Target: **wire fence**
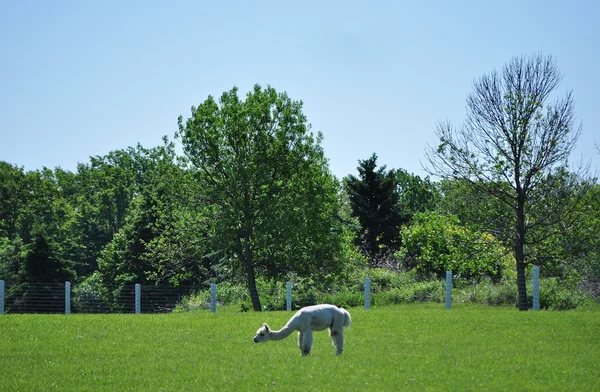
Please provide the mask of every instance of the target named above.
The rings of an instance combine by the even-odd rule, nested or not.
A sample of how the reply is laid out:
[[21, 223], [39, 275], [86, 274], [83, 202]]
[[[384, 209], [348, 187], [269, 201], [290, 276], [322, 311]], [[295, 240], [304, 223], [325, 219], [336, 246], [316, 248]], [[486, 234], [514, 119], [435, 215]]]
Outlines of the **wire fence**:
[[[134, 284], [122, 286], [110, 292], [105, 291], [104, 296], [84, 285], [72, 287], [70, 282], [61, 283], [28, 283], [6, 287], [4, 281], [0, 279], [0, 314], [7, 313], [112, 313], [171, 313], [190, 296], [199, 292], [201, 288], [197, 286], [170, 287]], [[539, 275], [539, 267], [533, 266], [533, 310], [540, 310]], [[451, 309], [452, 303], [452, 284], [453, 278], [451, 270], [446, 272], [445, 299], [446, 309]], [[365, 276], [361, 295], [364, 301], [364, 308], [368, 310], [371, 306], [371, 279]], [[285, 301], [287, 311], [292, 310], [292, 283], [287, 281], [285, 289]], [[210, 311], [215, 313], [217, 301], [217, 288], [215, 284], [210, 285]]]
[[61, 313], [65, 311], [65, 285], [53, 283], [42, 284], [32, 284], [15, 286], [7, 288], [5, 296], [5, 313]]
[[0, 280], [0, 313], [18, 313], [22, 314], [31, 313], [43, 314], [64, 313], [168, 313], [173, 311], [183, 298], [199, 291], [199, 286], [171, 287], [146, 285], [140, 286], [136, 294], [136, 285], [125, 285], [103, 296], [90, 290], [88, 286], [71, 286], [70, 282], [60, 283], [31, 283], [9, 286], [5, 286], [4, 282]]
[[[211, 284], [209, 290], [209, 296], [205, 298], [206, 289], [198, 286], [188, 286], [172, 287], [136, 284], [132, 285], [125, 285], [111, 291], [106, 291], [102, 294], [86, 285], [73, 285], [69, 282], [61, 283], [31, 283], [4, 287], [4, 282], [0, 280], [0, 313], [22, 314], [29, 313], [43, 314], [76, 313], [169, 313], [175, 311], [178, 306], [183, 310], [195, 310], [201, 307], [215, 313], [218, 302], [218, 292], [216, 284]], [[287, 282], [281, 298], [287, 311], [292, 311], [292, 282]], [[371, 298], [370, 294], [371, 288], [368, 277], [365, 281], [365, 308], [369, 309]], [[312, 301], [298, 297], [298, 301], [294, 300], [295, 308], [299, 305], [303, 306], [313, 304]], [[204, 293], [191, 304], [189, 298], [199, 293]], [[270, 310], [280, 309], [274, 307]], [[271, 308], [264, 306], [267, 310]]]

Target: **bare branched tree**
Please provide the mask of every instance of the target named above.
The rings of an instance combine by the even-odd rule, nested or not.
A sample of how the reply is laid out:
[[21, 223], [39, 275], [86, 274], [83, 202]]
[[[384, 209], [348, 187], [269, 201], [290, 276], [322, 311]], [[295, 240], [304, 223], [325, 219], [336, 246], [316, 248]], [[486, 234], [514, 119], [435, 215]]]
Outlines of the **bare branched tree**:
[[[529, 231], [537, 227], [546, 227], [560, 220], [567, 212], [564, 199], [557, 197], [556, 187], [564, 187], [565, 176], [557, 174], [568, 172], [568, 159], [581, 132], [581, 127], [574, 127], [574, 107], [572, 93], [568, 92], [552, 102], [548, 102], [551, 94], [558, 86], [562, 77], [552, 56], [537, 55], [516, 57], [504, 66], [501, 75], [496, 70], [474, 82], [473, 91], [467, 98], [466, 121], [459, 127], [454, 127], [448, 122], [439, 122], [435, 135], [439, 138], [439, 146], [429, 146], [426, 155], [431, 166], [425, 168], [430, 174], [444, 178], [465, 181], [504, 203], [513, 213], [510, 224], [510, 238], [505, 239], [513, 248], [516, 261], [518, 292], [518, 306], [520, 310], [528, 310], [525, 273], [528, 260], [526, 253]], [[575, 178], [586, 175], [587, 170], [581, 166]], [[540, 214], [538, 203], [543, 203], [543, 209], [552, 213]], [[552, 181], [558, 182], [554, 187]]]

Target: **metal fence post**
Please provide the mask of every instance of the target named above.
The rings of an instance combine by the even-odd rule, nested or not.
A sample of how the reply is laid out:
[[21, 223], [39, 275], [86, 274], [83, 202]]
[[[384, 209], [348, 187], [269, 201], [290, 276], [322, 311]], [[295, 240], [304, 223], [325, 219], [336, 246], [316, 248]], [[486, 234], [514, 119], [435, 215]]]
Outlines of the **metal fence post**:
[[445, 295], [446, 309], [450, 309], [451, 308], [452, 296], [451, 298], [452, 290], [452, 271], [446, 271], [446, 291]]
[[369, 310], [371, 305], [371, 281], [370, 277], [365, 277], [364, 282], [364, 308], [365, 310]]
[[65, 314], [70, 314], [71, 312], [71, 282], [66, 281], [65, 284]]
[[141, 285], [139, 284], [135, 284], [135, 314], [140, 314], [141, 312]]
[[0, 280], [0, 315], [4, 314], [4, 286], [5, 288], [4, 280]]
[[533, 266], [533, 310], [535, 311], [539, 311], [540, 307], [540, 302], [539, 283], [540, 273], [539, 266]]
[[286, 284], [286, 307], [287, 311], [291, 311], [292, 299], [292, 283], [289, 281], [287, 281]]
[[211, 313], [215, 313], [216, 311], [216, 285], [215, 283], [211, 283], [210, 287], [211, 293], [211, 298], [210, 309]]

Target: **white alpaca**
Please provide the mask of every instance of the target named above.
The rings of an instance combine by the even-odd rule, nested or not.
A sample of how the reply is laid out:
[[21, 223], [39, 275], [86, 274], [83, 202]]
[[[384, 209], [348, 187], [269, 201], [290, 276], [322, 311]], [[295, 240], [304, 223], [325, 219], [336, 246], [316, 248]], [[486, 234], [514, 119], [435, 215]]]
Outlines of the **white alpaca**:
[[310, 306], [299, 309], [283, 328], [277, 331], [271, 330], [269, 326], [265, 323], [258, 329], [253, 341], [256, 343], [265, 342], [271, 340], [281, 340], [287, 337], [294, 331], [298, 331], [298, 345], [301, 351], [302, 356], [309, 355], [313, 344], [313, 340], [312, 331], [319, 331], [329, 328], [333, 344], [336, 348], [336, 354], [341, 355], [343, 351], [344, 341], [343, 330], [350, 326], [351, 320], [349, 312], [344, 309], [333, 305], [325, 304]]

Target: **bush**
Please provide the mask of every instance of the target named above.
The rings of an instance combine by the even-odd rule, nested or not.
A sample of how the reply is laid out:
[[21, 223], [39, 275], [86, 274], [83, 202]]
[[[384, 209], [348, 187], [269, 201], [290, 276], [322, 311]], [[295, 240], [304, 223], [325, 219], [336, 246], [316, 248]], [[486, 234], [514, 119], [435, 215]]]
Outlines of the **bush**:
[[400, 288], [393, 288], [387, 291], [374, 294], [373, 298], [376, 299], [377, 304], [383, 305], [390, 304], [424, 302], [443, 302], [445, 298], [445, 281], [425, 281], [408, 284]]
[[[488, 279], [468, 287], [464, 288], [456, 294], [455, 299], [461, 302], [480, 303], [495, 306], [515, 306], [518, 298], [518, 289], [515, 281], [495, 284]], [[586, 303], [586, 296], [576, 289], [571, 289], [569, 285], [556, 278], [540, 279], [540, 308], [550, 310], [563, 310], [574, 309]], [[528, 304], [533, 305], [533, 290], [532, 283], [528, 282]]]
[[395, 288], [399, 288], [412, 283], [415, 281], [415, 273], [405, 273], [379, 268], [365, 269], [360, 275], [359, 280], [360, 283], [357, 288], [360, 292], [364, 292], [364, 278], [368, 276], [371, 280], [371, 287], [372, 293], [377, 293]]
[[202, 290], [197, 293], [182, 298], [180, 303], [176, 305], [174, 312], [185, 312], [201, 310], [210, 308], [210, 290]]
[[111, 310], [105, 300], [107, 296], [105, 287], [102, 283], [99, 273], [96, 271], [79, 284], [74, 285], [72, 293], [73, 312], [98, 313], [105, 313]]
[[[217, 285], [217, 298], [219, 302], [228, 304], [232, 304], [239, 303], [250, 299], [249, 298], [248, 291], [246, 287], [240, 284], [236, 284], [228, 282], [222, 282]], [[210, 302], [210, 290], [208, 290], [208, 299]]]
[[506, 250], [496, 238], [488, 233], [483, 233], [462, 225], [457, 216], [428, 212], [416, 214], [412, 225], [402, 230], [402, 246], [396, 254], [397, 259], [406, 264], [413, 264], [419, 275], [426, 276], [433, 274], [439, 279], [443, 279], [447, 270], [453, 271], [454, 276], [469, 280], [483, 276], [500, 276], [504, 271], [506, 262], [511, 258], [506, 256]]
[[[557, 310], [563, 310], [574, 309], [586, 303], [586, 298], [578, 289], [570, 289], [562, 285], [560, 280], [557, 278], [540, 279], [540, 309]], [[531, 290], [529, 290], [529, 300], [532, 304], [532, 297]]]
[[495, 306], [514, 306], [517, 302], [517, 297], [518, 299], [516, 281], [506, 281], [496, 284], [488, 277], [482, 279], [478, 282], [470, 285], [464, 286], [459, 290], [455, 290], [454, 298], [456, 301], [470, 303], [477, 303]]
[[501, 284], [493, 285], [492, 286], [486, 301], [487, 304], [495, 306], [516, 306], [518, 299], [518, 289], [516, 283], [508, 283], [506, 282]]
[[[327, 293], [320, 296], [321, 303], [329, 303], [341, 307], [347, 308], [363, 306], [364, 302], [364, 297], [363, 292], [357, 291], [341, 291], [343, 292], [331, 293]], [[372, 298], [371, 304], [374, 304], [373, 297]]]

